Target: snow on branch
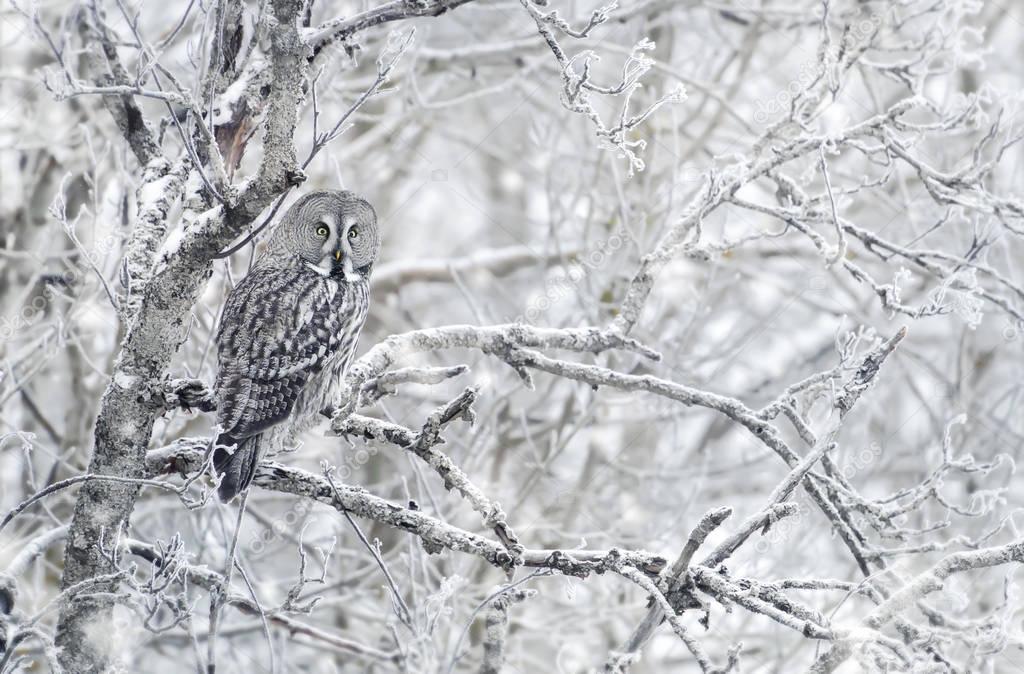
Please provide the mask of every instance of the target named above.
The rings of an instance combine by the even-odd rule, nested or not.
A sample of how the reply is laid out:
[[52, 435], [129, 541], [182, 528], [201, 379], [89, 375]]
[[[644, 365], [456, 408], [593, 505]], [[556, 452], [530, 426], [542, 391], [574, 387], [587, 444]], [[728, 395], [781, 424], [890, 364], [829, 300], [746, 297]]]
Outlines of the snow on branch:
[[[606, 671], [993, 671], [1020, 647], [1019, 408], [1024, 326], [1024, 202], [1018, 189], [1023, 133], [1012, 7], [989, 2], [833, 0], [761, 5], [625, 0], [615, 2], [396, 0], [356, 8], [331, 0], [289, 0], [149, 3], [89, 0], [80, 4], [15, 2], [3, 17], [0, 223], [0, 672], [224, 672], [239, 652], [277, 672], [331, 667], [393, 672]], [[357, 353], [317, 432], [281, 428], [240, 508], [212, 499], [217, 328], [225, 296], [254, 265], [265, 232], [300, 189], [354, 189], [374, 204], [384, 244]]]

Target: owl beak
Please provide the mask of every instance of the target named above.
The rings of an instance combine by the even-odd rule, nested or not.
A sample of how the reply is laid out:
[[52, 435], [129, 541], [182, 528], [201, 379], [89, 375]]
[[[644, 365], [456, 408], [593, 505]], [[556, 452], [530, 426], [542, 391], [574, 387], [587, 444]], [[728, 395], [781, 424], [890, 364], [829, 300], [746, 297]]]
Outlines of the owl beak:
[[335, 251], [334, 256], [334, 257], [336, 261], [340, 261], [342, 255], [342, 251], [340, 249]]

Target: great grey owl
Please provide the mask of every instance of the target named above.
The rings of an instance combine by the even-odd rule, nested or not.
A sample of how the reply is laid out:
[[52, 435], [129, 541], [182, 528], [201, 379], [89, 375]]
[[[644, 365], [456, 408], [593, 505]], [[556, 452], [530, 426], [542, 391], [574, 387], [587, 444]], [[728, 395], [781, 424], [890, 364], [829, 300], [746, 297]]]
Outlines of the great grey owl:
[[219, 402], [217, 418], [222, 431], [215, 441], [214, 468], [222, 478], [217, 492], [224, 503], [248, 487], [268, 443], [265, 432], [290, 418], [292, 424], [305, 425], [328, 405], [353, 355], [357, 339], [367, 315], [369, 275], [381, 247], [375, 212], [368, 202], [349, 191], [317, 191], [304, 196], [289, 209], [274, 229], [266, 248], [247, 275], [228, 296], [218, 332], [218, 370], [215, 387]]

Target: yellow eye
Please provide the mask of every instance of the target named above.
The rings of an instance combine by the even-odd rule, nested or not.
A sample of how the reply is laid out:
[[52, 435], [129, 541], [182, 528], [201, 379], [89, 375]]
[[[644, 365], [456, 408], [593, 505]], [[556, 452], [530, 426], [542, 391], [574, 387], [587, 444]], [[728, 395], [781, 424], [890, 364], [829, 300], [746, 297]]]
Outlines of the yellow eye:
[[326, 225], [320, 224], [316, 230], [316, 234], [321, 237], [325, 238], [329, 236], [329, 229]]
[[353, 240], [357, 238], [358, 236], [358, 231], [357, 227], [353, 226], [354, 227], [351, 227], [348, 233], [348, 238]]

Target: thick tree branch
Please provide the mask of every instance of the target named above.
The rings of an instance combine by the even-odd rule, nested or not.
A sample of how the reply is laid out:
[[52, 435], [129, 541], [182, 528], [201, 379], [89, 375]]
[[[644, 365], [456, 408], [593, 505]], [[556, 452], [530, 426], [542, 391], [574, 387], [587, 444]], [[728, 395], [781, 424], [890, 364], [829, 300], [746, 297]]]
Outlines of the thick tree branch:
[[[153, 278], [147, 283], [135, 323], [129, 331], [97, 417], [94, 447], [88, 473], [136, 478], [143, 474], [144, 459], [156, 416], [163, 412], [150, 386], [162, 380], [173, 353], [187, 335], [188, 315], [210, 271], [210, 259], [296, 178], [293, 137], [305, 74], [306, 49], [298, 34], [297, 18], [302, 4], [297, 0], [278, 0], [272, 4], [279, 26], [271, 40], [272, 74], [275, 81], [264, 141], [264, 160], [256, 177], [245, 187], [236, 205], [218, 205], [185, 228], [179, 247], [164, 250]], [[104, 534], [113, 535], [125, 525], [134, 505], [139, 486], [128, 483], [91, 481], [80, 490], [65, 552], [63, 587], [70, 587], [103, 572], [109, 565], [95, 544]], [[108, 655], [89, 637], [88, 626], [110, 615], [110, 603], [82, 600], [62, 609], [56, 637], [64, 668], [78, 672], [100, 671], [106, 666]], [[99, 590], [112, 593], [117, 585], [112, 580]]]

